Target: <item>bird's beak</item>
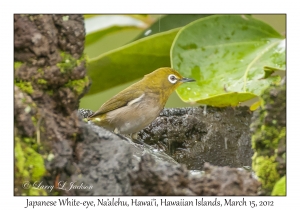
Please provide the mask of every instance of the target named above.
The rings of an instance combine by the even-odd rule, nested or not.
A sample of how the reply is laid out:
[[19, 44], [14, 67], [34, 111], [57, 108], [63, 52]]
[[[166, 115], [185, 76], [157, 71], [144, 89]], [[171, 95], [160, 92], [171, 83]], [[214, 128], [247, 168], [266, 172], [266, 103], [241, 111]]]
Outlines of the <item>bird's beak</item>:
[[180, 81], [184, 83], [187, 82], [192, 82], [196, 81], [196, 80], [189, 78], [183, 78], [178, 81]]

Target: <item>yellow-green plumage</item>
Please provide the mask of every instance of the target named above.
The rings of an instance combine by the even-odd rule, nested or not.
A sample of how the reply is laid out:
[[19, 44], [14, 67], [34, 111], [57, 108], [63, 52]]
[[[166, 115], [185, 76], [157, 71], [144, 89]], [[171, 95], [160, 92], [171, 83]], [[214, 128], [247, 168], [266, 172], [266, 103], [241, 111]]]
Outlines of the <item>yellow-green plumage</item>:
[[173, 92], [181, 83], [195, 81], [192, 79], [183, 78], [177, 71], [167, 67], [156, 69], [151, 73], [144, 76], [143, 79], [125, 89], [103, 104], [93, 115], [89, 116], [88, 120], [90, 120], [96, 124], [109, 130], [124, 134], [130, 134], [138, 132], [150, 124], [160, 113], [172, 92]]

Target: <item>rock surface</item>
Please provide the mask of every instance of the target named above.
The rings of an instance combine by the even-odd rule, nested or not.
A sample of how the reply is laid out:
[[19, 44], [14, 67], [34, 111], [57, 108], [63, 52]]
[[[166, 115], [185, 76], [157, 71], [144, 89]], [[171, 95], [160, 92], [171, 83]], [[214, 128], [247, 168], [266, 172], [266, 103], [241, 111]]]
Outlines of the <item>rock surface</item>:
[[131, 187], [128, 174], [131, 170], [133, 166], [132, 163], [132, 152], [129, 144], [116, 135], [100, 127], [92, 125], [87, 125], [82, 122], [82, 142], [78, 143], [76, 149], [76, 154], [78, 161], [78, 167], [81, 173], [72, 175], [72, 181], [79, 183], [85, 183], [86, 185], [93, 186], [93, 188], [88, 190], [77, 190], [71, 193], [77, 195], [131, 195]]
[[[99, 195], [123, 195], [128, 195], [128, 193], [132, 195], [256, 195], [260, 184], [250, 172], [234, 168], [212, 166], [206, 163], [203, 168], [205, 173], [195, 175], [189, 171], [185, 165], [178, 164], [174, 161], [169, 161], [165, 154], [162, 159], [153, 149], [146, 144], [142, 145], [134, 143], [129, 140], [101, 128], [92, 124], [86, 124], [86, 129], [90, 128], [102, 139], [109, 143], [109, 147], [102, 142], [94, 143], [90, 146], [83, 146], [89, 156], [78, 155], [83, 162], [79, 164], [85, 173], [85, 179], [79, 179], [97, 186], [97, 191], [89, 191], [88, 194]], [[98, 158], [99, 163], [91, 166], [90, 160], [93, 160], [92, 156], [107, 158], [111, 157], [110, 165], [116, 167], [114, 174], [103, 176], [101, 171], [110, 172], [110, 166], [101, 166], [101, 158]], [[114, 177], [123, 177], [118, 180], [124, 180], [124, 184], [128, 181], [128, 175], [130, 178], [130, 185], [120, 185], [120, 182], [116, 183]], [[92, 112], [88, 110], [78, 110], [81, 118], [87, 117]], [[113, 156], [116, 153], [107, 151], [107, 149], [127, 154], [118, 154], [119, 160]], [[82, 144], [90, 145], [88, 135], [85, 136]], [[74, 194], [81, 195], [85, 195], [87, 191], [78, 191]], [[94, 177], [101, 177], [102, 181], [91, 178], [96, 174], [98, 175]], [[111, 182], [111, 186], [115, 185], [118, 187], [108, 190]], [[111, 144], [113, 138], [116, 144]], [[120, 165], [125, 166], [121, 171]], [[78, 177], [74, 176], [74, 180], [78, 180]], [[104, 190], [103, 183], [107, 186]], [[119, 149], [120, 146], [127, 149]], [[120, 159], [124, 164], [119, 163]], [[98, 172], [97, 168], [102, 168]], [[118, 188], [118, 192], [113, 190]], [[126, 188], [124, 191], [119, 190]], [[97, 143], [100, 147], [96, 147]]]
[[[62, 15], [58, 14], [50, 15], [40, 15], [14, 14], [14, 84], [17, 95], [15, 95], [15, 113], [14, 117], [15, 147], [16, 152], [15, 157], [15, 172], [17, 180], [30, 180], [31, 184], [42, 179], [51, 186], [61, 178], [65, 181], [69, 181], [69, 175], [76, 172], [76, 165], [73, 154], [77, 139], [80, 135], [80, 122], [77, 116], [77, 111], [79, 104], [79, 100], [86, 92], [90, 85], [88, 77], [86, 76], [85, 61], [83, 55], [85, 34], [83, 18], [82, 15]], [[46, 194], [47, 191], [30, 189], [30, 190], [15, 187], [15, 195], [35, 195]], [[44, 175], [45, 167], [47, 171]], [[25, 110], [21, 108], [25, 106]]]
[[[254, 113], [251, 126], [252, 138], [252, 145], [256, 152], [253, 157], [253, 169], [262, 183], [262, 189], [261, 194], [266, 195], [270, 195], [275, 185], [280, 179], [286, 175], [286, 82], [284, 78], [279, 86], [273, 85], [265, 90], [262, 96], [262, 107]], [[281, 192], [281, 195], [285, 195], [285, 188], [286, 187], [281, 187], [284, 191]]]
[[167, 163], [157, 163], [149, 155], [145, 155], [139, 164], [139, 168], [131, 173], [132, 195], [150, 195], [154, 196], [171, 195], [197, 195], [224, 196], [239, 195], [237, 196], [246, 195], [256, 195], [260, 184], [249, 172], [233, 168], [212, 166], [207, 163], [204, 166], [205, 174], [201, 175], [193, 175], [182, 165], [171, 165]]
[[250, 125], [252, 113], [249, 111], [249, 107], [221, 108], [207, 107], [206, 114], [203, 114], [203, 108], [199, 107], [191, 108], [165, 108], [160, 114], [150, 125], [138, 134], [141, 139], [146, 143], [156, 148], [164, 151], [172, 157], [178, 162], [186, 165], [189, 170], [203, 170], [204, 163], [208, 162], [214, 165], [221, 166], [228, 166], [235, 167], [250, 166], [253, 153], [251, 146], [251, 139], [249, 125]]

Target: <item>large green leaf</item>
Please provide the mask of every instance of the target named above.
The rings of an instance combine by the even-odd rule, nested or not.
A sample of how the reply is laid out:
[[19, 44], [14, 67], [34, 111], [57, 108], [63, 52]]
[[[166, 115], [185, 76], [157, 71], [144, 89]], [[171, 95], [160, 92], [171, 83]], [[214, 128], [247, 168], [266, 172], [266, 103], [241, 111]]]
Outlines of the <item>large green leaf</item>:
[[145, 26], [146, 27], [151, 24], [143, 21], [139, 17], [144, 17], [140, 15], [129, 16], [123, 15], [95, 15], [90, 17], [90, 16], [85, 17], [85, 26], [87, 35], [85, 39], [85, 53], [91, 58], [96, 57], [105, 52], [115, 49], [124, 45], [131, 41], [144, 30]]
[[159, 33], [184, 26], [189, 23], [196, 20], [210, 15], [208, 14], [171, 14], [169, 15], [165, 15], [158, 18], [156, 22], [152, 24], [149, 28], [145, 29], [135, 40]]
[[103, 54], [95, 58], [88, 61], [87, 70], [92, 82], [91, 88], [88, 94], [92, 94], [103, 91], [107, 89], [136, 79], [160, 67], [170, 66], [170, 49], [173, 41], [179, 29], [174, 29], [169, 31], [157, 34], [150, 37], [144, 38], [109, 52]]
[[285, 39], [271, 27], [263, 22], [246, 15], [213, 15], [193, 22], [182, 28], [178, 33], [171, 48], [171, 59], [172, 67], [178, 70], [182, 75], [196, 79], [198, 82], [181, 85], [177, 91], [182, 100], [189, 102], [196, 102], [220, 107], [230, 105], [235, 106], [240, 102], [245, 101], [261, 94], [263, 90], [273, 82], [278, 82], [281, 77], [268, 75], [268, 77], [264, 78], [265, 74], [264, 69], [265, 66], [281, 69], [285, 69]]
[[85, 48], [84, 52], [91, 58], [99, 56], [101, 54], [117, 48], [126, 44], [139, 34], [143, 29], [135, 27], [119, 26], [114, 26], [107, 28], [90, 33], [86, 36], [85, 44]]

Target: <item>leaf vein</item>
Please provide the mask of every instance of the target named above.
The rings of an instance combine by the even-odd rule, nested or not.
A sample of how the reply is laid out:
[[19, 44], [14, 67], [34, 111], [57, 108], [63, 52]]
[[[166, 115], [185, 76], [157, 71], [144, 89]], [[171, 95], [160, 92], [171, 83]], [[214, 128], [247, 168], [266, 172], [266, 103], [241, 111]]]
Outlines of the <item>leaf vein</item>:
[[244, 78], [244, 86], [243, 88], [245, 92], [246, 90], [247, 77], [249, 72], [249, 71], [254, 64], [269, 50], [273, 47], [280, 42], [282, 41], [280, 40], [276, 40], [276, 41], [272, 43], [265, 47], [266, 48], [262, 50], [259, 54], [259, 55], [254, 58], [251, 63], [249, 63], [245, 71]]

